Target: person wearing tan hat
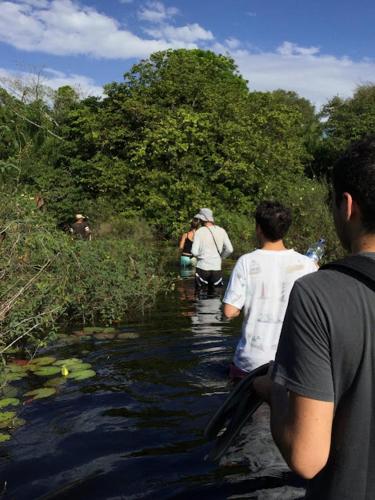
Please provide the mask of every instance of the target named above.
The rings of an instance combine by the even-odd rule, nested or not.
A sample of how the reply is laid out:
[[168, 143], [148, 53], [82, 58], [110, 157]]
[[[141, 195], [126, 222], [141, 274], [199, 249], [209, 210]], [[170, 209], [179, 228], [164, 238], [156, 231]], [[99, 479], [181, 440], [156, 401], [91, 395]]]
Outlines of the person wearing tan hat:
[[76, 222], [72, 224], [71, 228], [71, 232], [76, 238], [80, 239], [91, 240], [92, 236], [91, 231], [86, 221], [86, 217], [84, 215], [80, 214], [76, 214], [75, 218]]
[[222, 263], [222, 259], [228, 257], [233, 251], [233, 247], [228, 235], [224, 229], [214, 223], [214, 219], [212, 211], [208, 208], [201, 208], [198, 214], [193, 217], [199, 219], [203, 226], [196, 231], [192, 248], [192, 253], [197, 259], [195, 281], [197, 290], [207, 287], [210, 292], [216, 287], [223, 287], [223, 281], [221, 269]]

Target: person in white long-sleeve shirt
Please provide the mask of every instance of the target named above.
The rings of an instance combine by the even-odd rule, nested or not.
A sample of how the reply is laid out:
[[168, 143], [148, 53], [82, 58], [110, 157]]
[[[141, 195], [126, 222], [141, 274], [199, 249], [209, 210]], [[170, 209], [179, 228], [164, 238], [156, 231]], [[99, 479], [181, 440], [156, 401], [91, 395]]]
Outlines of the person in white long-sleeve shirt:
[[203, 226], [196, 231], [192, 248], [192, 253], [197, 259], [196, 273], [195, 278], [196, 288], [199, 289], [206, 287], [210, 290], [214, 288], [223, 286], [223, 281], [221, 269], [222, 265], [222, 259], [228, 257], [233, 251], [233, 247], [228, 235], [224, 229], [214, 224], [214, 219], [212, 211], [208, 208], [201, 208], [199, 212], [194, 218], [199, 219]]

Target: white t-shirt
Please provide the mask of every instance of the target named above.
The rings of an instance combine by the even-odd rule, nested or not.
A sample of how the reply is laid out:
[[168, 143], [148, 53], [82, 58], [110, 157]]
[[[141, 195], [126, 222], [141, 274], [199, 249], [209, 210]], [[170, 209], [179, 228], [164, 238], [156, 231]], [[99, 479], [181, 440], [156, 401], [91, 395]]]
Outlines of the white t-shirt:
[[313, 260], [292, 250], [275, 251], [260, 249], [241, 256], [234, 267], [223, 301], [239, 309], [244, 309], [244, 318], [242, 328], [242, 335], [235, 352], [234, 359], [235, 365], [248, 372], [274, 359], [290, 292], [295, 281], [304, 275], [317, 270], [317, 267]]
[[195, 234], [192, 249], [192, 254], [197, 257], [197, 266], [195, 267], [205, 270], [221, 270], [221, 261], [233, 252], [233, 247], [225, 230], [219, 226], [213, 225], [208, 227], [204, 226], [198, 229]]

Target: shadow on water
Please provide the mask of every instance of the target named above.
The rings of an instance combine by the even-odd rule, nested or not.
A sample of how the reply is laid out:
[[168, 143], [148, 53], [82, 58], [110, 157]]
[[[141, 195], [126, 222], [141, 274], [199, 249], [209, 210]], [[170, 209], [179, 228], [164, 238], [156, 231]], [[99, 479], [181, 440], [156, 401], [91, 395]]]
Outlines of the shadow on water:
[[[230, 389], [227, 377], [227, 366], [238, 338], [240, 324], [221, 321], [220, 296], [196, 297], [191, 274], [178, 281], [174, 295], [162, 298], [152, 312], [140, 322], [127, 325], [122, 329], [136, 334], [125, 340], [82, 341], [78, 344], [51, 349], [47, 352], [61, 358], [76, 356], [92, 364], [98, 376], [72, 385], [69, 381], [54, 398], [33, 402], [21, 411], [26, 424], [14, 433], [12, 440], [0, 446], [0, 491], [6, 482], [4, 497], [14, 499], [137, 498], [281, 498], [290, 499], [303, 497], [302, 482], [290, 473], [273, 444], [269, 431], [267, 409], [262, 407], [251, 424], [244, 428], [237, 442], [217, 465], [204, 460], [211, 445], [203, 439], [203, 430], [211, 415], [223, 401]], [[22, 381], [24, 393], [28, 389]]]

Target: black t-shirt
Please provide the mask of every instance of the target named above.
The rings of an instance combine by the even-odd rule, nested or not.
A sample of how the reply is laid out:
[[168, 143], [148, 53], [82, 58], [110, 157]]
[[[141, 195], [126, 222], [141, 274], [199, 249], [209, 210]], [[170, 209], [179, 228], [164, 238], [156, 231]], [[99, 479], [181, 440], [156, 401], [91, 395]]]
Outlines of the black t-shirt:
[[84, 239], [88, 239], [90, 234], [89, 226], [86, 222], [78, 223], [80, 222], [76, 222], [72, 224], [73, 234], [80, 238]]
[[[303, 277], [296, 282], [291, 293], [277, 352], [273, 379], [295, 393], [312, 399], [334, 402], [335, 408], [330, 455], [326, 467], [309, 482], [307, 498], [345, 500], [375, 500], [375, 292], [355, 278], [334, 270], [323, 270]], [[364, 255], [375, 258], [375, 253]]]

